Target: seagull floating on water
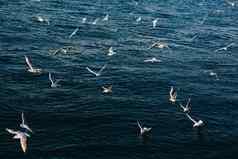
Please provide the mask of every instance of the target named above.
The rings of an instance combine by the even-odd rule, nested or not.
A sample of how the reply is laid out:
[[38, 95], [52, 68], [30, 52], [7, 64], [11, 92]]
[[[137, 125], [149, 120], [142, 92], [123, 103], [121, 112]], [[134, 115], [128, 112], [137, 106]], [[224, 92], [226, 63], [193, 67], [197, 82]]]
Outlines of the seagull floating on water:
[[168, 44], [164, 42], [159, 41], [154, 43], [153, 43], [149, 49], [153, 48], [154, 47], [162, 49], [165, 48], [169, 48]]
[[186, 112], [186, 116], [194, 123], [193, 125], [194, 129], [196, 127], [200, 127], [204, 125], [204, 122], [202, 120], [196, 121], [188, 114]]
[[152, 21], [153, 28], [156, 28], [158, 20], [160, 19], [158, 18], [156, 18], [156, 19]]
[[37, 68], [33, 68], [33, 67], [31, 63], [29, 58], [25, 55], [24, 58], [25, 56], [25, 60], [28, 66], [29, 67], [27, 71], [34, 74], [41, 74], [42, 73], [42, 69]]
[[96, 76], [100, 76], [102, 72], [106, 67], [107, 65], [106, 64], [97, 72], [96, 72], [87, 67], [86, 68], [88, 71]]
[[160, 62], [162, 61], [154, 57], [151, 58], [143, 60], [145, 61], [143, 62], [150, 62], [155, 63], [156, 62]]
[[32, 129], [25, 123], [24, 115], [23, 111], [21, 115], [22, 120], [22, 124], [21, 122], [20, 127], [25, 129], [31, 132], [32, 133], [33, 133]]
[[136, 20], [137, 23], [141, 21], [143, 19], [140, 17], [139, 16]]
[[77, 28], [70, 34], [69, 39], [73, 37], [71, 36], [73, 36], [78, 32], [79, 28]]
[[104, 21], [108, 21], [109, 19], [109, 15], [108, 14], [101, 20]]
[[103, 91], [101, 92], [106, 93], [112, 93], [112, 85], [108, 87], [106, 87], [102, 86]]
[[87, 18], [83, 17], [85, 18], [82, 18], [82, 23], [86, 23]]
[[61, 80], [57, 79], [57, 80], [54, 81], [56, 82], [53, 81], [51, 73], [49, 71], [49, 79], [51, 83], [51, 87], [54, 88], [61, 86], [58, 84]]
[[183, 110], [184, 113], [186, 113], [190, 112], [191, 109], [190, 104], [191, 99], [189, 98], [187, 102], [186, 106], [183, 106], [181, 103], [180, 106]]
[[30, 137], [30, 135], [24, 132], [19, 131], [15, 131], [11, 129], [6, 128], [6, 131], [10, 133], [10, 134], [14, 134], [14, 137], [12, 138], [16, 139], [20, 139], [20, 141], [21, 147], [24, 153], [26, 152], [27, 148], [27, 137]]
[[108, 56], [112, 56], [116, 54], [116, 53], [111, 46], [108, 51], [108, 55], [107, 53]]
[[142, 127], [139, 122], [138, 120], [137, 123], [137, 124], [140, 129], [140, 133], [141, 135], [145, 135], [146, 133], [150, 132], [152, 128]]
[[169, 100], [173, 103], [177, 102], [176, 101], [177, 94], [173, 87], [174, 86], [171, 86], [170, 95], [170, 96]]
[[229, 47], [233, 46], [234, 44], [235, 43], [232, 43], [228, 44], [228, 45], [223, 47], [216, 50], [215, 51], [215, 52], [222, 51], [222, 50], [227, 51]]
[[48, 19], [38, 15], [38, 16], [35, 17], [35, 19], [37, 22], [46, 23], [49, 25], [50, 23]]
[[54, 50], [56, 51], [52, 50], [55, 51], [51, 54], [55, 55], [59, 53], [67, 54], [70, 50], [77, 50], [78, 48], [71, 46], [65, 46], [63, 47], [62, 47], [58, 49]]

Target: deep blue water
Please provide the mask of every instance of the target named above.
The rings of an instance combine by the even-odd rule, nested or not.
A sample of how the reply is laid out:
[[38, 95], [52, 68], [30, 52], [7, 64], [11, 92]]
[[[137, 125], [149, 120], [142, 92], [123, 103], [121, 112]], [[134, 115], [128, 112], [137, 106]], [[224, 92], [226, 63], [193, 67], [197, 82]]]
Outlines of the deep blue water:
[[[31, 0], [0, 0], [0, 158], [16, 159], [21, 158], [53, 159], [100, 158], [131, 159], [135, 158], [152, 159], [236, 159], [238, 155], [238, 93], [237, 89], [238, 81], [238, 49], [237, 45], [238, 35], [238, 3], [233, 7], [222, 0], [146, 0], [142, 1], [104, 0], [43, 0], [39, 2]], [[18, 129], [21, 121], [20, 113], [25, 112], [26, 119], [35, 132], [29, 140], [28, 150], [25, 156], [20, 150], [19, 141], [15, 140], [6, 132], [4, 128]], [[192, 116], [205, 122], [204, 128], [199, 131], [192, 128], [192, 124], [176, 104], [172, 104], [168, 101], [170, 86], [174, 86], [178, 94], [178, 103], [185, 103], [190, 96], [192, 105]], [[59, 88], [51, 88], [47, 73], [40, 76], [34, 76], [27, 72], [24, 55], [29, 56], [36, 67], [43, 68], [46, 72], [52, 72], [55, 78], [63, 79]], [[81, 50], [68, 55], [59, 54], [54, 56], [49, 52], [63, 46], [73, 46]], [[141, 138], [138, 133], [137, 119], [145, 125], [152, 128], [151, 135], [147, 138]], [[87, 71], [85, 67], [98, 69], [105, 64], [108, 64], [101, 77], [95, 77]], [[148, 48], [154, 42], [159, 40], [166, 42], [170, 49]], [[113, 94], [102, 94], [101, 86], [113, 84]], [[38, 15], [49, 19], [50, 25], [33, 20]], [[144, 63], [144, 59], [155, 57], [163, 61], [159, 63]], [[107, 56], [107, 49], [112, 46], [117, 54], [111, 57]], [[213, 51], [234, 42], [226, 51]], [[78, 26], [80, 30], [71, 39], [67, 38]], [[159, 18], [157, 27], [153, 29], [152, 22], [155, 18]], [[100, 20], [109, 13], [109, 21]], [[97, 18], [101, 18], [96, 25], [90, 24]], [[143, 20], [137, 24], [136, 19], [141, 16]], [[87, 17], [87, 23], [82, 23], [83, 17]], [[218, 77], [208, 75], [212, 72], [216, 73]], [[198, 35], [192, 42], [191, 37]]]

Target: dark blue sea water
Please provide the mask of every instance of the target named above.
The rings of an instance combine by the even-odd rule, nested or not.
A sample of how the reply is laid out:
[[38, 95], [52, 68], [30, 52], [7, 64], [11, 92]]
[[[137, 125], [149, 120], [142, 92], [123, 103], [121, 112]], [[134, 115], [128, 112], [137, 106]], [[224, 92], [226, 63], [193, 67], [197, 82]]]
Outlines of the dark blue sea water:
[[[238, 159], [238, 93], [237, 89], [238, 81], [238, 46], [238, 3], [233, 7], [223, 0], [141, 0], [137, 1], [127, 0], [43, 0], [39, 2], [32, 0], [0, 0], [0, 159], [32, 158], [37, 159], [78, 159], [82, 158], [93, 159], [192, 159]], [[24, 155], [20, 148], [19, 141], [13, 140], [11, 135], [6, 132], [5, 128], [19, 129], [21, 111], [25, 113], [26, 120], [34, 132], [28, 142], [28, 152]], [[200, 131], [192, 128], [192, 123], [176, 104], [172, 104], [168, 101], [170, 86], [174, 86], [178, 92], [177, 103], [185, 103], [190, 96], [192, 105], [192, 117], [203, 120], [206, 124]], [[59, 88], [51, 88], [47, 73], [40, 76], [35, 76], [27, 72], [24, 55], [30, 57], [35, 67], [43, 68], [47, 72], [51, 71], [56, 79], [63, 79]], [[73, 46], [81, 49], [71, 54], [62, 54], [52, 55], [50, 51], [65, 46]], [[136, 120], [153, 129], [148, 138], [140, 138]], [[105, 63], [108, 67], [103, 71], [102, 76], [95, 77], [84, 68], [100, 69]], [[159, 40], [167, 43], [170, 49], [148, 48], [151, 44]], [[113, 94], [102, 94], [101, 86], [113, 84]], [[35, 16], [41, 16], [49, 19], [50, 25], [34, 21]], [[159, 63], [145, 63], [144, 59], [155, 57], [163, 61]], [[118, 54], [111, 57], [107, 56], [107, 51], [111, 45]], [[216, 52], [214, 51], [231, 43], [235, 43], [226, 50]], [[80, 30], [71, 39], [67, 38], [78, 26]], [[159, 18], [157, 27], [152, 29], [152, 22], [155, 18]], [[109, 21], [100, 20], [109, 13]], [[96, 18], [100, 18], [96, 25], [91, 24]], [[143, 20], [137, 24], [136, 19], [141, 16]], [[81, 23], [84, 17], [88, 18], [86, 24]], [[217, 77], [209, 74], [217, 73]], [[197, 38], [191, 40], [196, 34]]]

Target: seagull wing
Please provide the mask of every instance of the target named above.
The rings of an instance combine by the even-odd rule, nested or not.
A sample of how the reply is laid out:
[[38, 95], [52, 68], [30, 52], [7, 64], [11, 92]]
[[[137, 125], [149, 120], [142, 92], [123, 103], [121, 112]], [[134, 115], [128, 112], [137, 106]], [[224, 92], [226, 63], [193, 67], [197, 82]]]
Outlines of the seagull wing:
[[70, 34], [69, 38], [73, 38], [71, 37], [73, 36], [78, 32], [79, 28], [77, 28]]
[[141, 125], [140, 124], [138, 120], [137, 123], [137, 124], [140, 129], [142, 129]]
[[18, 134], [18, 132], [11, 129], [6, 128], [6, 131], [10, 133], [11, 134]]
[[173, 96], [174, 89], [175, 88], [171, 87], [170, 92], [170, 96]]
[[187, 109], [189, 107], [191, 99], [189, 98], [186, 105]]
[[55, 83], [53, 82], [51, 73], [49, 71], [49, 80], [50, 80], [53, 85]]
[[181, 104], [179, 104], [182, 109], [184, 110], [186, 108]]
[[22, 119], [22, 123], [24, 126], [25, 122], [24, 117], [24, 113], [22, 111], [21, 115]]
[[99, 71], [98, 73], [101, 74], [101, 72], [105, 69], [107, 65], [105, 64]]
[[193, 123], [197, 123], [190, 115], [186, 113], [186, 115]]
[[33, 69], [32, 65], [28, 57], [26, 56], [25, 55], [25, 60], [28, 66], [32, 71]]
[[96, 75], [98, 74], [90, 69], [91, 68], [86, 67], [87, 70], [91, 73], [95, 75]]

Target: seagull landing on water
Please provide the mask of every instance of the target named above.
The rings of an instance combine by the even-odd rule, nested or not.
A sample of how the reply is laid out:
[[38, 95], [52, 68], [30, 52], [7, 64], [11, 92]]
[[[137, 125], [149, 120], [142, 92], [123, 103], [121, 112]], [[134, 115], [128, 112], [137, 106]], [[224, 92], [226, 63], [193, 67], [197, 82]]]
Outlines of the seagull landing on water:
[[142, 127], [139, 122], [138, 120], [137, 123], [137, 124], [140, 129], [140, 135], [144, 135], [149, 132], [150, 132], [152, 128]]
[[227, 51], [228, 49], [229, 48], [235, 44], [233, 43], [232, 43], [228, 44], [228, 45], [218, 49], [213, 52], [218, 52], [224, 50], [222, 51]]
[[25, 55], [24, 58], [25, 56], [25, 60], [28, 66], [28, 70], [27, 71], [34, 74], [41, 74], [43, 72], [42, 69], [37, 68], [33, 68], [32, 64], [31, 63], [29, 58]]
[[101, 92], [106, 93], [112, 93], [112, 85], [107, 87], [102, 86], [103, 91]]
[[108, 51], [108, 55], [107, 53], [108, 56], [112, 56], [116, 54], [116, 53], [111, 46]]
[[30, 137], [30, 135], [24, 132], [19, 131], [15, 131], [11, 129], [6, 128], [6, 131], [11, 134], [14, 134], [14, 137], [12, 138], [16, 139], [20, 139], [20, 141], [21, 147], [24, 153], [26, 152], [27, 148], [27, 137]]
[[204, 125], [204, 122], [202, 120], [196, 121], [188, 114], [186, 112], [186, 116], [195, 124], [193, 124], [193, 128], [198, 127], [200, 127]]
[[21, 116], [22, 120], [22, 124], [21, 122], [20, 127], [25, 129], [31, 132], [32, 133], [33, 133], [32, 129], [26, 124], [24, 117], [24, 113], [22, 112]]
[[101, 76], [102, 71], [106, 68], [107, 65], [106, 64], [97, 72], [96, 72], [87, 67], [86, 68], [89, 72], [95, 75], [96, 77]]
[[108, 14], [101, 20], [104, 21], [108, 21], [109, 19], [109, 15]]
[[54, 81], [56, 82], [53, 81], [51, 73], [49, 71], [49, 79], [51, 83], [51, 87], [54, 88], [61, 86], [58, 84], [61, 80], [60, 79], [56, 80]]
[[152, 21], [152, 24], [153, 28], [156, 28], [158, 20], [160, 19], [158, 18], [156, 18], [156, 19]]
[[179, 104], [181, 108], [182, 108], [184, 113], [189, 113], [191, 109], [190, 104], [191, 99], [189, 98], [187, 102], [186, 106], [184, 106], [181, 104]]
[[170, 96], [169, 100], [173, 103], [177, 102], [176, 101], [177, 94], [172, 85], [170, 91]]
[[69, 39], [73, 37], [72, 36], [76, 35], [77, 31], [78, 33], [79, 28], [77, 28], [70, 34]]
[[154, 57], [153, 58], [145, 59], [144, 62], [149, 62], [153, 63], [157, 62], [161, 62], [162, 61]]

